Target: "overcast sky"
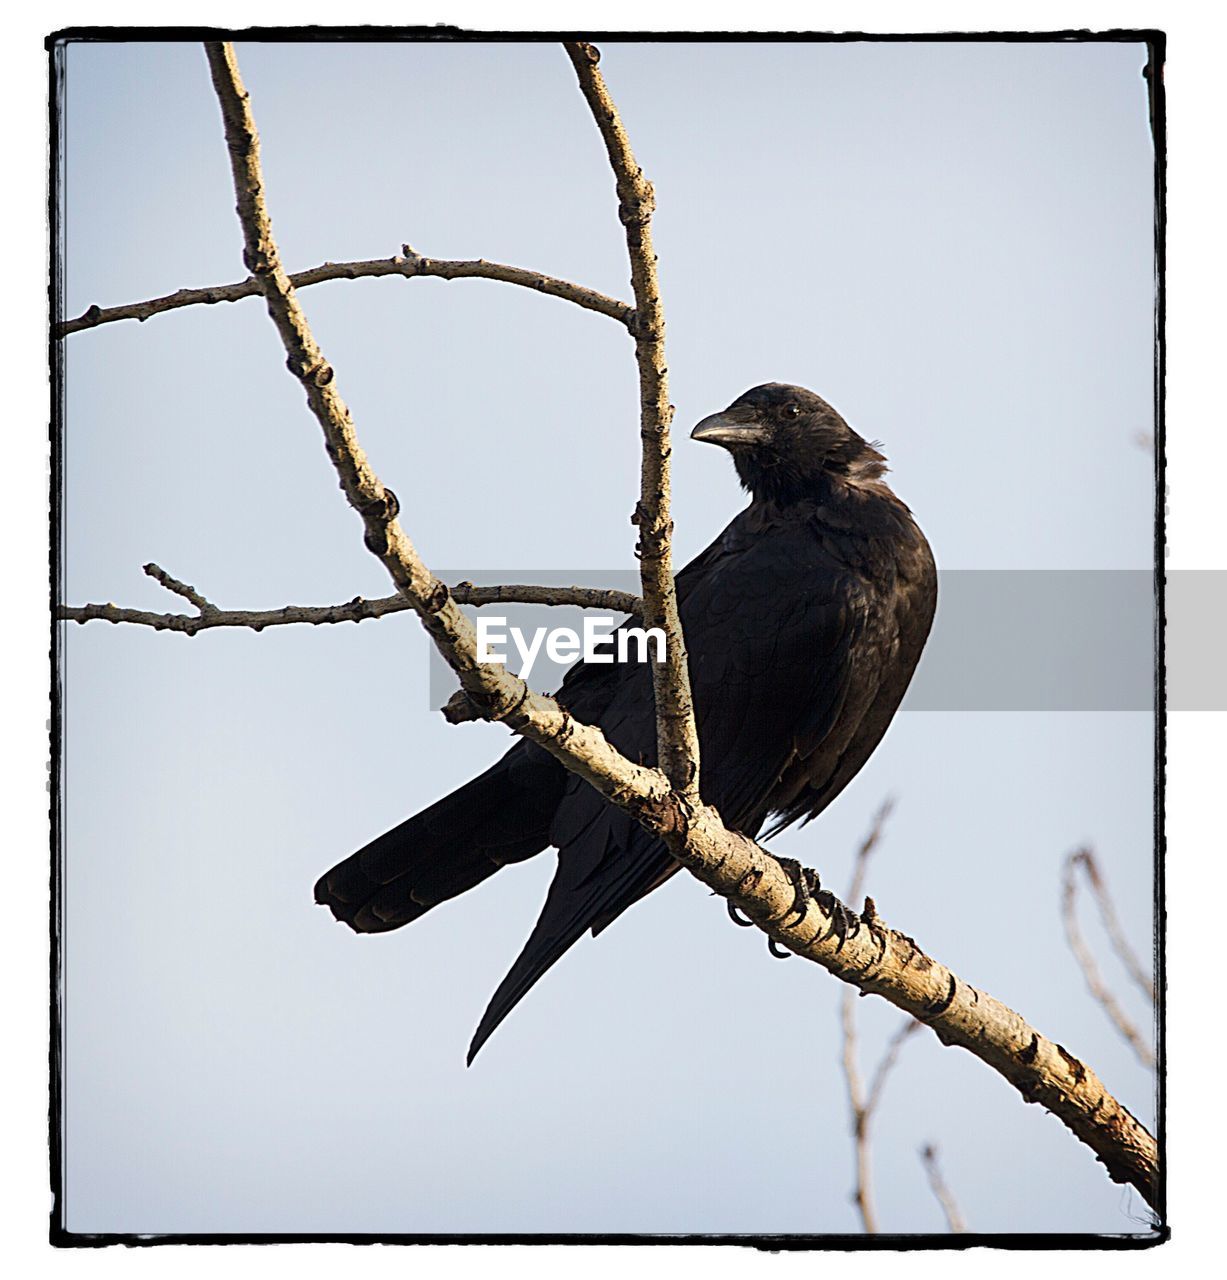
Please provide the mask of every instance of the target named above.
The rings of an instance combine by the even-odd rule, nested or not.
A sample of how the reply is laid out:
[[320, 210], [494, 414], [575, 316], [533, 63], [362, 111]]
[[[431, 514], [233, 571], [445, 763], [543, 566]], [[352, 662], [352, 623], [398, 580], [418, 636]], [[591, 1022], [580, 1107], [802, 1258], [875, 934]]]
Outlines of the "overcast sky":
[[[835, 982], [811, 964], [780, 965], [691, 878], [680, 876], [554, 968], [465, 1071], [464, 1053], [480, 1012], [529, 931], [553, 868], [549, 854], [390, 936], [359, 939], [312, 904], [311, 884], [336, 859], [473, 775], [506, 746], [499, 726], [447, 727], [429, 705], [425, 636], [406, 615], [353, 626], [178, 636], [98, 623], [67, 629], [64, 656], [66, 1218], [72, 1231], [635, 1231], [854, 1232]], [[745, 501], [724, 454], [683, 441], [690, 424], [762, 380], [810, 385], [883, 449], [944, 570], [1147, 570], [1152, 558], [1153, 459], [1135, 440], [1152, 425], [1153, 205], [1141, 44], [609, 44], [602, 65], [658, 199], [655, 232], [668, 320], [679, 563], [703, 548]], [[318, 285], [301, 298], [378, 474], [401, 496], [404, 524], [432, 568], [524, 580], [551, 570], [589, 581], [630, 566], [638, 460], [632, 344], [611, 320], [493, 282], [380, 281]], [[1153, 1124], [1153, 1085], [1091, 1000], [1061, 937], [1060, 862], [1084, 841], [1097, 848], [1130, 937], [1148, 955], [1152, 931], [1152, 718], [1147, 712], [903, 712], [863, 772], [821, 820], [772, 844], [844, 885], [857, 843], [887, 793], [898, 801], [869, 883], [884, 917], [1090, 1063], [1143, 1122]], [[399, 252], [513, 261], [629, 297], [624, 247], [604, 154], [564, 53], [553, 45], [266, 45], [238, 47], [260, 133], [274, 227], [289, 268]], [[67, 341], [64, 598], [179, 609], [139, 568], [151, 559], [227, 608], [327, 603], [390, 590], [341, 494], [268, 319], [256, 299], [104, 327]], [[73, 45], [66, 56], [65, 313], [241, 278], [241, 238], [217, 109], [198, 45]], [[969, 1056], [922, 1035], [909, 1042], [876, 1126], [877, 1196], [884, 1230], [941, 1231], [915, 1150], [931, 1140], [974, 1230], [1135, 1232], [1145, 1212], [1060, 1125]], [[878, 1001], [857, 1003], [868, 1067], [903, 1015]], [[1103, 964], [1136, 1019], [1148, 1018], [1105, 955]]]

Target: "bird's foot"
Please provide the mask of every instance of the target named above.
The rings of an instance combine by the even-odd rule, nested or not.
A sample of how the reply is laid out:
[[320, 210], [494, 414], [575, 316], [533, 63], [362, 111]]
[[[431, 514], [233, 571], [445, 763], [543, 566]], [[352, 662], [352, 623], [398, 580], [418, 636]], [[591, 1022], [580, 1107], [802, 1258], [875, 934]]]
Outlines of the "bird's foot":
[[833, 937], [837, 937], [836, 952], [841, 951], [848, 938], [857, 936], [862, 926], [862, 921], [856, 913], [848, 910], [830, 891], [824, 890], [814, 895], [814, 900], [819, 909], [827, 918], [827, 924], [819, 927], [808, 945], [813, 945]]
[[[810, 946], [833, 937], [837, 937], [836, 952], [840, 951], [848, 939], [857, 935], [865, 922], [854, 912], [845, 907], [831, 891], [822, 889], [818, 871], [804, 866], [796, 860], [777, 856], [776, 860], [793, 886], [793, 901], [779, 922], [786, 927], [800, 923], [805, 917], [812, 901], [826, 919], [806, 945]], [[740, 927], [752, 927], [756, 922], [742, 914], [733, 901], [726, 901], [726, 907], [731, 920]], [[767, 943], [770, 954], [777, 959], [789, 959], [793, 953], [769, 937]]]
[[821, 892], [821, 883], [817, 872], [813, 869], [802, 866], [796, 859], [776, 857], [777, 861], [793, 886], [794, 892], [794, 901], [780, 922], [787, 925], [790, 916], [796, 915], [796, 924], [805, 918], [810, 902]]
[[[793, 902], [781, 920], [781, 924], [787, 926], [791, 917], [795, 916], [793, 923], [800, 923], [807, 913], [810, 903], [821, 891], [821, 883], [817, 872], [811, 868], [805, 867], [796, 860], [777, 856], [777, 861], [794, 888]], [[768, 947], [770, 954], [777, 959], [789, 959], [793, 953], [777, 944], [774, 939], [768, 938]]]

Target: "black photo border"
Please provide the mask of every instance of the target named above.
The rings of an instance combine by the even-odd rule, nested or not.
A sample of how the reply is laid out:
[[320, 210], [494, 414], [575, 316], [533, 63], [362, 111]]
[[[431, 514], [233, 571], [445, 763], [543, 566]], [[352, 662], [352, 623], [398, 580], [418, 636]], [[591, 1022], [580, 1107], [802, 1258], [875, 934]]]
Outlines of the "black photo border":
[[1166, 111], [1163, 78], [1167, 34], [1151, 29], [921, 32], [483, 31], [444, 26], [367, 26], [246, 27], [245, 28], [80, 26], [55, 31], [44, 39], [49, 61], [49, 139], [48, 221], [50, 241], [49, 303], [52, 325], [63, 319], [63, 265], [60, 259], [64, 50], [71, 43], [231, 40], [249, 42], [305, 43], [461, 41], [535, 43], [582, 39], [605, 44], [633, 42], [958, 43], [1138, 42], [1147, 46], [1146, 76], [1154, 151], [1155, 355], [1154, 378], [1155, 469], [1154, 522], [1155, 576], [1154, 905], [1158, 1051], [1156, 1136], [1160, 1157], [1156, 1226], [1136, 1233], [983, 1233], [916, 1235], [786, 1234], [697, 1234], [677, 1235], [580, 1233], [486, 1234], [214, 1233], [182, 1234], [78, 1233], [65, 1228], [61, 971], [62, 961], [62, 629], [54, 610], [62, 602], [63, 340], [47, 333], [51, 391], [50, 585], [52, 678], [50, 736], [51, 785], [50, 1008], [48, 1128], [52, 1198], [48, 1243], [58, 1248], [125, 1246], [321, 1243], [425, 1245], [619, 1245], [744, 1246], [772, 1252], [815, 1250], [957, 1250], [982, 1247], [1016, 1250], [1151, 1248], [1170, 1239], [1166, 1186], [1166, 967], [1165, 830], [1166, 726], [1164, 637], [1165, 457], [1164, 387], [1165, 370]]

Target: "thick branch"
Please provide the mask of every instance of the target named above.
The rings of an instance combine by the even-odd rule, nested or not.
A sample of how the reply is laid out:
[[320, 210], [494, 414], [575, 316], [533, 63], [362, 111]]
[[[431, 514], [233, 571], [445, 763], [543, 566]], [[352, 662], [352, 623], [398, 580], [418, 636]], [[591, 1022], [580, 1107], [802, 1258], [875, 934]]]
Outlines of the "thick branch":
[[1152, 1205], [1157, 1199], [1157, 1149], [1152, 1137], [1106, 1090], [1091, 1071], [1001, 1003], [956, 978], [905, 935], [885, 927], [869, 900], [851, 935], [835, 934], [838, 906], [828, 894], [803, 895], [778, 860], [741, 835], [725, 829], [715, 811], [671, 788], [662, 772], [631, 763], [612, 748], [600, 730], [576, 721], [552, 699], [535, 694], [500, 665], [476, 663], [474, 628], [446, 588], [428, 572], [395, 518], [399, 506], [375, 475], [357, 441], [350, 415], [335, 386], [332, 372], [314, 342], [277, 254], [264, 202], [255, 129], [230, 45], [211, 42], [207, 47], [212, 76], [222, 108], [250, 269], [261, 284], [271, 316], [287, 349], [289, 369], [301, 382], [347, 496], [364, 521], [368, 549], [378, 556], [475, 703], [545, 749], [663, 840], [674, 857], [704, 883], [735, 903], [772, 938], [871, 994], [878, 994], [930, 1026], [944, 1043], [964, 1046], [1012, 1082], [1028, 1100], [1041, 1102], [1097, 1153], [1114, 1179], [1135, 1185]]
[[635, 160], [627, 135], [599, 68], [599, 50], [584, 42], [568, 42], [565, 46], [606, 147], [616, 181], [620, 218], [625, 228], [636, 308], [634, 332], [640, 386], [641, 492], [632, 520], [638, 527], [644, 626], [663, 630], [666, 639], [664, 660], [653, 664], [659, 764], [675, 789], [697, 802], [699, 791], [699, 748], [686, 655], [671, 567], [670, 465], [670, 425], [674, 409], [669, 402], [664, 347], [664, 320], [650, 226], [654, 203], [654, 190]]
[[[168, 588], [187, 598], [202, 611], [197, 614], [162, 614], [117, 606], [110, 603], [58, 607], [57, 618], [82, 623], [93, 620], [135, 624], [192, 635], [211, 628], [238, 627], [261, 631], [266, 627], [290, 624], [324, 624], [361, 621], [411, 609], [411, 602], [401, 594], [369, 600], [359, 596], [347, 602], [325, 606], [288, 605], [275, 610], [221, 610], [193, 592], [190, 596], [155, 564], [147, 564], [143, 570]], [[466, 581], [448, 589], [453, 600], [462, 605], [523, 604], [601, 609], [636, 615], [641, 603], [637, 595], [609, 589], [572, 586], [498, 585], [479, 588]]]
[[886, 926], [869, 898], [851, 936], [843, 939], [834, 931], [832, 915], [840, 906], [829, 894], [810, 895], [802, 913], [794, 881], [776, 859], [747, 839], [722, 828], [714, 811], [703, 807], [688, 815], [676, 799], [669, 799], [661, 816], [648, 807], [638, 817], [665, 839], [674, 857], [716, 892], [730, 899], [779, 944], [820, 965], [865, 993], [880, 996], [930, 1027], [943, 1043], [967, 1049], [1010, 1082], [1028, 1102], [1041, 1103], [1097, 1154], [1113, 1180], [1133, 1185], [1153, 1208], [1158, 1198], [1158, 1150], [1154, 1138], [1107, 1090], [1090, 1068], [998, 1000], [968, 984], [923, 951], [911, 937]]
[[[290, 275], [288, 279], [296, 289], [328, 281], [397, 276], [405, 278], [432, 277], [448, 280], [481, 278], [516, 285], [571, 302], [583, 308], [610, 317], [630, 329], [634, 326], [635, 309], [623, 302], [577, 284], [523, 268], [481, 260], [441, 260], [424, 257], [405, 244], [402, 257], [325, 264]], [[142, 322], [158, 314], [188, 306], [236, 301], [261, 294], [260, 282], [252, 275], [244, 281], [224, 285], [182, 290], [159, 298], [107, 308], [92, 305], [81, 315], [54, 326], [55, 337], [61, 337], [116, 321], [134, 319]]]

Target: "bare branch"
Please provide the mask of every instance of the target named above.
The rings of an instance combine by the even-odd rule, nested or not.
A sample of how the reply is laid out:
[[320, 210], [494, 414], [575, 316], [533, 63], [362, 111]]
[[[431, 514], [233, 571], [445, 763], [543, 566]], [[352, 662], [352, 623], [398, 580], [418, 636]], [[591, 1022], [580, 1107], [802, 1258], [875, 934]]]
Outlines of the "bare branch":
[[502, 585], [478, 587], [468, 582], [463, 582], [451, 588], [452, 595], [459, 603], [472, 606], [509, 603], [551, 606], [570, 606], [591, 609], [601, 609], [638, 616], [642, 609], [642, 599], [635, 594], [611, 589], [574, 586], [561, 587], [521, 585]]
[[1113, 948], [1133, 981], [1153, 1005], [1157, 996], [1152, 977], [1145, 969], [1123, 932], [1110, 894], [1096, 858], [1090, 848], [1084, 848], [1071, 855], [1071, 874], [1073, 862], [1083, 867], [1097, 903], [1101, 919]]
[[[427, 258], [404, 244], [402, 257], [323, 264], [287, 277], [295, 289], [329, 281], [396, 276], [405, 278], [432, 277], [448, 280], [481, 278], [521, 286], [574, 304], [615, 320], [629, 329], [634, 327], [635, 311], [630, 305], [578, 284], [519, 267], [482, 260], [447, 260]], [[134, 319], [142, 322], [158, 314], [189, 306], [234, 301], [261, 295], [260, 283], [253, 275], [242, 281], [218, 286], [179, 290], [159, 298], [107, 308], [92, 305], [82, 315], [55, 325], [54, 334], [58, 338], [120, 320]]]
[[889, 1041], [873, 1077], [865, 1105], [866, 1111], [871, 1115], [875, 1113], [880, 1101], [887, 1078], [897, 1064], [903, 1044], [919, 1029], [921, 1024], [914, 1019], [910, 1019], [899, 1026]]
[[348, 410], [337, 392], [332, 370], [317, 347], [279, 260], [265, 207], [256, 134], [231, 46], [212, 42], [206, 47], [225, 125], [249, 269], [261, 283], [269, 311], [286, 348], [290, 371], [300, 380], [348, 499], [364, 520], [367, 547], [380, 559], [486, 719], [499, 720], [544, 748], [664, 841], [672, 856], [705, 884], [733, 902], [776, 942], [927, 1023], [944, 1043], [962, 1045], [1012, 1083], [1027, 1100], [1042, 1103], [1103, 1161], [1111, 1178], [1134, 1185], [1152, 1206], [1157, 1200], [1157, 1148], [1153, 1138], [1105, 1089], [1091, 1069], [1034, 1030], [1013, 1010], [960, 980], [905, 935], [886, 927], [868, 899], [862, 917], [847, 913], [832, 896], [819, 890], [816, 876], [798, 877], [746, 837], [725, 828], [714, 810], [672, 787], [661, 772], [623, 758], [595, 727], [578, 722], [553, 700], [536, 694], [501, 666], [476, 662], [474, 627], [443, 585], [429, 573], [397, 521], [398, 502], [377, 478], [358, 442]]
[[154, 578], [167, 590], [186, 599], [203, 613], [216, 613], [216, 607], [194, 588], [179, 581], [171, 576], [154, 563], [151, 562], [143, 566], [143, 572]]
[[244, 262], [260, 285], [270, 315], [287, 352], [287, 366], [303, 387], [309, 406], [324, 432], [326, 452], [338, 473], [345, 496], [364, 521], [366, 546], [384, 565], [400, 593], [405, 596], [467, 692], [490, 720], [501, 720], [552, 753], [611, 798], [625, 798], [628, 791], [650, 803], [660, 803], [668, 794], [668, 782], [659, 771], [632, 764], [615, 751], [598, 728], [576, 721], [552, 699], [538, 694], [499, 664], [477, 662], [475, 627], [443, 584], [429, 572], [397, 520], [399, 501], [378, 479], [357, 439], [350, 412], [335, 386], [334, 373], [314, 339], [280, 260], [265, 202], [258, 137], [231, 44], [210, 41], [205, 45], [213, 83], [221, 108], [245, 247]]
[[895, 798], [888, 795], [883, 801], [873, 818], [870, 829], [858, 850], [854, 862], [854, 869], [848, 897], [850, 901], [855, 901], [863, 895], [869, 858], [883, 836], [886, 821], [894, 810]]
[[[877, 1217], [872, 1195], [871, 1154], [869, 1139], [870, 1125], [890, 1073], [897, 1061], [904, 1041], [921, 1025], [913, 1019], [903, 1024], [892, 1037], [874, 1075], [871, 1086], [866, 1093], [857, 1060], [857, 1038], [854, 988], [843, 991], [841, 1002], [842, 1062], [852, 1117], [856, 1168], [853, 1198], [866, 1234], [877, 1234]], [[894, 800], [888, 797], [882, 804], [874, 818], [871, 828], [857, 852], [849, 900], [856, 901], [864, 887], [869, 857], [881, 839], [885, 822], [893, 808]]]
[[841, 1003], [841, 1023], [844, 1045], [842, 1060], [852, 1114], [854, 1144], [856, 1160], [856, 1178], [852, 1199], [860, 1214], [864, 1231], [868, 1234], [876, 1234], [878, 1230], [876, 1209], [873, 1201], [871, 1148], [869, 1139], [871, 1123], [880, 1103], [886, 1080], [896, 1065], [904, 1042], [922, 1026], [916, 1019], [908, 1019], [893, 1034], [875, 1072], [870, 1088], [866, 1094], [856, 1061], [855, 990], [850, 988], [843, 992]]
[[[369, 600], [359, 596], [345, 603], [325, 606], [287, 605], [277, 609], [253, 611], [219, 609], [189, 587], [185, 587], [152, 563], [143, 570], [170, 590], [186, 597], [202, 611], [198, 614], [163, 614], [116, 606], [110, 603], [58, 607], [57, 618], [82, 623], [93, 620], [134, 624], [193, 635], [202, 630], [226, 627], [238, 627], [261, 631], [266, 627], [290, 624], [325, 624], [362, 621], [408, 610], [412, 604], [401, 594]], [[453, 600], [460, 604], [479, 607], [495, 604], [522, 604], [600, 609], [636, 615], [641, 602], [634, 594], [610, 589], [573, 586], [500, 585], [479, 587], [465, 581], [448, 589]]]
[[[1083, 973], [1089, 990], [1141, 1062], [1150, 1069], [1155, 1069], [1156, 1057], [1148, 1042], [1125, 1012], [1105, 982], [1092, 953], [1081, 931], [1077, 918], [1077, 891], [1076, 872], [1079, 865], [1084, 867], [1100, 906], [1101, 914], [1120, 955], [1122, 947], [1129, 961], [1136, 965], [1136, 958], [1119, 932], [1119, 923], [1090, 849], [1080, 849], [1069, 855], [1064, 865], [1062, 881], [1062, 917], [1068, 943]], [[1131, 974], [1154, 1000], [1153, 987], [1143, 975], [1131, 969]]]
[[953, 1196], [942, 1176], [939, 1163], [937, 1147], [933, 1144], [926, 1144], [920, 1151], [920, 1157], [925, 1168], [931, 1188], [943, 1211], [950, 1232], [956, 1234], [965, 1233], [967, 1229], [965, 1221]]
[[887, 926], [868, 897], [860, 917], [849, 912], [850, 930], [840, 929], [842, 905], [825, 891], [799, 895], [795, 877], [771, 855], [746, 838], [722, 828], [715, 812], [703, 806], [689, 813], [671, 796], [663, 804], [632, 811], [641, 823], [662, 836], [674, 857], [708, 886], [730, 900], [778, 943], [866, 992], [880, 996], [931, 1028], [943, 1044], [964, 1047], [1010, 1082], [1027, 1101], [1042, 1104], [1097, 1154], [1113, 1180], [1133, 1184], [1152, 1207], [1157, 1203], [1158, 1151], [1154, 1138], [1105, 1088], [1093, 1070], [994, 997], [968, 984], [923, 951], [913, 938]]
[[864, 1232], [875, 1235], [878, 1231], [877, 1216], [872, 1197], [871, 1151], [868, 1138], [869, 1123], [871, 1116], [867, 1106], [864, 1087], [857, 1062], [856, 1050], [857, 1044], [853, 989], [847, 989], [841, 995], [841, 1024], [843, 1043], [842, 1063], [852, 1116], [856, 1174], [852, 1199], [860, 1215]]
[[653, 683], [657, 722], [657, 759], [673, 787], [692, 802], [698, 802], [700, 757], [687, 660], [672, 572], [670, 497], [670, 425], [674, 408], [669, 402], [664, 347], [665, 327], [650, 227], [655, 198], [653, 189], [635, 160], [624, 126], [598, 67], [600, 53], [591, 43], [567, 42], [565, 47], [603, 140], [615, 176], [620, 218], [625, 228], [636, 311], [634, 330], [640, 387], [641, 492], [632, 521], [637, 524], [644, 626], [665, 632], [664, 659], [653, 663]]

